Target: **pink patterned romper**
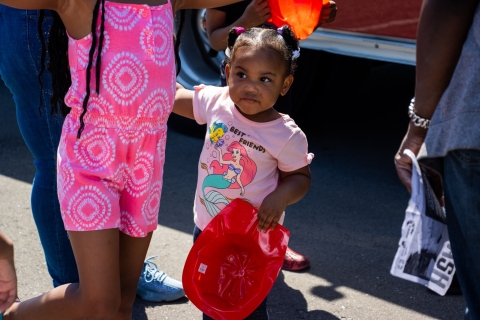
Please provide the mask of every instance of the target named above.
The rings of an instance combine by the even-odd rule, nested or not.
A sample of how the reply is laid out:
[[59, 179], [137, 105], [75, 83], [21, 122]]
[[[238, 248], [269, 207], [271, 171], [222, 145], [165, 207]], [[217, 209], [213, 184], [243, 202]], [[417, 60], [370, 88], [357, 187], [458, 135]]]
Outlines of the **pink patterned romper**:
[[[176, 79], [173, 43], [173, 14], [170, 2], [160, 6], [134, 5], [105, 1], [104, 43], [103, 41], [99, 95], [95, 91], [95, 63], [98, 52], [94, 55], [90, 88], [91, 92], [87, 112], [84, 118], [85, 126], [80, 139], [77, 138], [83, 101], [86, 94], [86, 72], [89, 50], [92, 43], [92, 34], [80, 40], [69, 39], [68, 52], [72, 83], [64, 101], [72, 109], [65, 121], [58, 151], [58, 192], [65, 229], [73, 231], [85, 231], [117, 228], [124, 233], [134, 237], [143, 237], [156, 228], [162, 187], [167, 125], [167, 120], [173, 106]], [[97, 40], [100, 36], [100, 14], [97, 20]]]

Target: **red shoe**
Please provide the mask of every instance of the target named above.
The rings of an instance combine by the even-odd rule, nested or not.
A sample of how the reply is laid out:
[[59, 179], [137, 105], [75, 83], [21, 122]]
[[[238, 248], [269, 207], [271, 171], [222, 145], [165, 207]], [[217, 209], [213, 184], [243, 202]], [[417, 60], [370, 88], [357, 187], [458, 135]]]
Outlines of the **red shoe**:
[[297, 271], [305, 269], [309, 267], [310, 267], [310, 262], [308, 257], [295, 251], [288, 247], [284, 258], [282, 269], [284, 270], [291, 271]]

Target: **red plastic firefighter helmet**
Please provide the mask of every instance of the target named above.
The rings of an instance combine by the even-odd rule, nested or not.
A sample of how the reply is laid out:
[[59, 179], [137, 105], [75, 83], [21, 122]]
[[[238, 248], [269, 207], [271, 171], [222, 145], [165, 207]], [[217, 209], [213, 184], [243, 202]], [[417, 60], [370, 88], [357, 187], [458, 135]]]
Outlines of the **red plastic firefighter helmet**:
[[194, 305], [207, 315], [215, 319], [243, 319], [253, 312], [265, 298], [271, 289], [277, 277], [282, 266], [289, 239], [289, 231], [279, 224], [275, 229], [264, 232], [258, 232], [257, 208], [242, 200], [236, 199], [221, 211], [200, 234], [189, 253], [183, 270], [182, 281], [186, 295]]
[[293, 30], [297, 37], [302, 40], [308, 37], [315, 29], [318, 23], [323, 4], [330, 2], [327, 0], [268, 0], [270, 11], [272, 16], [268, 21], [279, 27], [285, 25], [289, 25]]

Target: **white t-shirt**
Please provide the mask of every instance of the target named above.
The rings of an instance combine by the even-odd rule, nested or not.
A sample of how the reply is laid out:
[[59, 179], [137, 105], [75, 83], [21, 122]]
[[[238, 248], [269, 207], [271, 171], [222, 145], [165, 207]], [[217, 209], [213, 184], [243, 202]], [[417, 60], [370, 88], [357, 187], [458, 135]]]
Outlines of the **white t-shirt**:
[[228, 87], [218, 87], [199, 85], [196, 89], [193, 101], [193, 108], [195, 120], [200, 124], [207, 124], [207, 131], [198, 166], [198, 178], [194, 206], [194, 222], [202, 231], [219, 211], [234, 199], [240, 198], [249, 202], [258, 209], [264, 198], [277, 188], [279, 180], [279, 169], [285, 172], [290, 172], [310, 164], [314, 155], [308, 152], [308, 143], [305, 135], [292, 119], [287, 115], [272, 121], [261, 123], [252, 121], [244, 117], [236, 108], [229, 96]]

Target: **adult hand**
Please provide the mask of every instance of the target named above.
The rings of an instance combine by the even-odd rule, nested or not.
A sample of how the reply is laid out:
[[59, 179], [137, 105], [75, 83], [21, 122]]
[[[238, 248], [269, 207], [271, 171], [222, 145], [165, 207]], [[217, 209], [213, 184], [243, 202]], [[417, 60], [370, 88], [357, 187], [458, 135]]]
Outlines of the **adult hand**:
[[336, 17], [337, 11], [337, 7], [335, 2], [333, 1], [329, 1], [329, 3], [323, 4], [319, 20], [317, 27], [319, 27], [324, 23], [329, 23], [334, 21]]
[[399, 149], [396, 154], [394, 160], [396, 170], [401, 182], [405, 185], [405, 186], [410, 194], [411, 192], [412, 163], [411, 158], [403, 153], [405, 149], [409, 149], [416, 155], [417, 155], [425, 139], [426, 133], [427, 135], [427, 130], [416, 126], [411, 122], [410, 122], [408, 130], [401, 144]]
[[247, 7], [244, 12], [241, 18], [242, 20], [242, 27], [247, 28], [256, 27], [262, 24], [271, 18], [270, 8], [267, 0], [253, 0]]

